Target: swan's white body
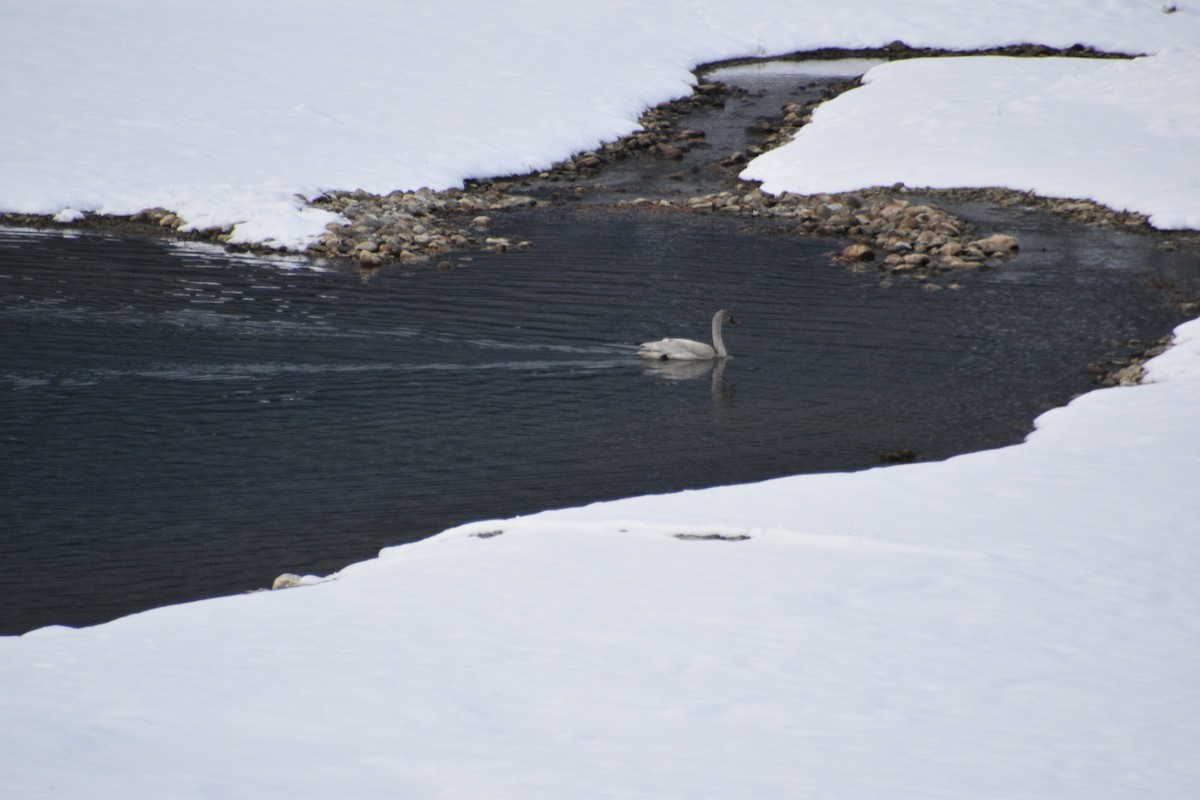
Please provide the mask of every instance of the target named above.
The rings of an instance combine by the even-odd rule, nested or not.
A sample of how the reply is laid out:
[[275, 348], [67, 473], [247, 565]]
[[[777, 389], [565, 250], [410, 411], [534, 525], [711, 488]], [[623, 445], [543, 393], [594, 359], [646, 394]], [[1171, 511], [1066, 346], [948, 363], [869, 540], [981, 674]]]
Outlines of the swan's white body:
[[638, 354], [642, 358], [658, 360], [712, 360], [726, 357], [727, 353], [722, 336], [722, 326], [726, 322], [736, 325], [740, 324], [727, 310], [722, 309], [715, 314], [712, 321], [712, 333], [713, 345], [689, 339], [669, 338], [641, 344]]

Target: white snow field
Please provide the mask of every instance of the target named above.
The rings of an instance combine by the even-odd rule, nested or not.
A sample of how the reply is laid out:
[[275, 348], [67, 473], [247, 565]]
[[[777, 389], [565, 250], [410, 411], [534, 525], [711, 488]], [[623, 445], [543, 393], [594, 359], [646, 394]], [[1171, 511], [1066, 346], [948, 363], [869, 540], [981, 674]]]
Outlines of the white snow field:
[[[1095, 391], [1041, 417], [1027, 443], [938, 462], [636, 498], [465, 526], [352, 566], [317, 584], [168, 607], [81, 630], [50, 628], [0, 640], [0, 798], [106, 800], [141, 798], [540, 798], [1095, 800], [1192, 800], [1200, 787], [1200, 319], [1179, 327], [1174, 348], [1152, 361], [1144, 385]], [[747, 167], [772, 190], [823, 191], [864, 184], [1004, 185], [1083, 197], [1151, 214], [1159, 227], [1200, 227], [1196, 125], [1200, 5], [1156, 2], [745, 2], [386, 2], [382, 0], [100, 0], [90, 3], [0, 1], [0, 210], [59, 214], [172, 207], [198, 226], [238, 223], [242, 238], [298, 247], [329, 219], [296, 199], [334, 187], [391, 191], [536, 168], [632, 129], [645, 106], [687, 92], [691, 66], [717, 58], [894, 41], [962, 48], [1027, 41], [1150, 54], [1132, 63], [973, 59], [886, 65], [870, 72], [868, 85], [829, 104], [792, 144]]]
[[1200, 52], [1197, 48], [1127, 61], [985, 57], [956, 59], [919, 59], [875, 67], [864, 76], [865, 87], [846, 93], [817, 109], [812, 124], [803, 127], [792, 142], [756, 159], [741, 176], [762, 182], [764, 191], [808, 193], [850, 190], [899, 182], [921, 187], [1001, 186], [1056, 197], [1091, 199], [1116, 209], [1145, 212], [1153, 226], [1166, 229], [1200, 228]]

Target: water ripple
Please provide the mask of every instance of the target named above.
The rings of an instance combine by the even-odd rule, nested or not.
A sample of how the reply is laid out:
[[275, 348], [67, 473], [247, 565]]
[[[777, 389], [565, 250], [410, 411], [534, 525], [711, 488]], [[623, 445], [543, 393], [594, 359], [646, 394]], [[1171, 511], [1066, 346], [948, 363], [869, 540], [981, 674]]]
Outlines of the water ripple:
[[[0, 633], [51, 623], [81, 624], [164, 603], [264, 586], [281, 571], [322, 573], [461, 522], [626, 495], [874, 465], [880, 451], [909, 448], [927, 459], [1017, 441], [1038, 412], [1090, 387], [1082, 366], [1111, 350], [1105, 339], [1157, 336], [1175, 322], [1125, 271], [1086, 267], [1083, 243], [1022, 253], [1012, 270], [964, 276], [962, 291], [924, 292], [910, 283], [884, 288], [829, 261], [834, 244], [746, 234], [728, 219], [656, 217], [517, 213], [495, 219], [497, 236], [509, 226], [539, 245], [521, 253], [477, 255], [450, 270], [384, 270], [366, 283], [354, 269], [234, 255], [213, 248], [0, 230], [0, 462], [4, 502], [0, 504]], [[636, 343], [669, 335], [705, 339], [713, 310], [729, 306], [744, 324], [726, 334], [732, 355], [724, 364], [646, 364], [636, 357]]]

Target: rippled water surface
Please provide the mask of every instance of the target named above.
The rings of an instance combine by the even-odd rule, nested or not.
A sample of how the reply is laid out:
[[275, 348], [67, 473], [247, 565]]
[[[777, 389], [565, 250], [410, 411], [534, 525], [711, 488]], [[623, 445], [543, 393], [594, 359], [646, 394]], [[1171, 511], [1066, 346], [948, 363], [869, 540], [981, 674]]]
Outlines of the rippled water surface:
[[[515, 214], [497, 222], [536, 241], [532, 250], [459, 259], [452, 270], [390, 268], [365, 281], [355, 269], [234, 256], [215, 250], [99, 236], [0, 231], [0, 451], [0, 632], [17, 632], [48, 623], [88, 624], [154, 605], [262, 587], [282, 571], [323, 573], [461, 522], [628, 495], [874, 465], [881, 451], [909, 448], [928, 459], [1019, 441], [1035, 414], [1091, 387], [1086, 363], [1124, 350], [1126, 339], [1158, 336], [1178, 320], [1140, 277], [1152, 255], [1127, 240], [1037, 253], [1035, 233], [1026, 254], [1005, 269], [964, 276], [961, 290], [922, 291], [915, 283], [887, 287], [829, 262], [830, 243], [742, 233], [727, 219], [565, 211]], [[705, 338], [712, 313], [724, 305], [745, 323], [726, 335], [733, 355], [722, 369], [646, 366], [634, 356], [637, 342], [668, 334]]]

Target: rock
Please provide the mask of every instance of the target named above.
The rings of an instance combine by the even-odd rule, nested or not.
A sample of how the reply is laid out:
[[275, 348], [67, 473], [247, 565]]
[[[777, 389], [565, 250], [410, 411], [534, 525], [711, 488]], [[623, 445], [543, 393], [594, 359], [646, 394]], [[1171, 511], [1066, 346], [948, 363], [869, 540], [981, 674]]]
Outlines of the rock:
[[876, 256], [872, 248], [865, 244], [860, 243], [856, 243], [848, 246], [841, 251], [840, 256], [843, 260], [864, 262], [873, 261]]
[[381, 253], [364, 249], [359, 251], [358, 256], [360, 264], [367, 266], [378, 266], [382, 264], [384, 257]]
[[941, 246], [945, 241], [945, 237], [933, 231], [927, 229], [920, 232], [916, 238], [916, 245], [920, 248], [930, 249]]
[[655, 148], [658, 155], [663, 158], [674, 160], [682, 160], [683, 156], [683, 150], [676, 146], [665, 142], [657, 143]]
[[478, 229], [486, 229], [490, 227], [492, 222], [491, 218], [485, 215], [480, 215], [475, 217], [471, 221], [471, 227]]
[[740, 203], [743, 207], [759, 209], [765, 205], [765, 195], [758, 189], [754, 189], [746, 193], [740, 198]]
[[970, 242], [967, 248], [974, 247], [986, 255], [1005, 255], [1017, 252], [1019, 248], [1019, 243], [1015, 236], [997, 233], [985, 238]]
[[303, 580], [301, 576], [290, 573], [284, 573], [277, 577], [272, 584], [272, 590], [276, 590], [290, 588], [301, 585]]
[[[952, 270], [965, 270], [978, 269], [980, 265], [976, 262], [965, 261], [956, 257], [946, 257], [940, 262], [943, 269]], [[961, 288], [953, 285], [950, 288]]]
[[1140, 384], [1144, 375], [1144, 369], [1140, 363], [1133, 363], [1115, 372], [1112, 376], [1118, 386], [1131, 386]]
[[502, 209], [506, 209], [535, 206], [537, 202], [534, 198], [525, 196], [506, 196], [497, 203], [496, 207]]
[[908, 253], [913, 250], [912, 245], [901, 237], [893, 235], [884, 239], [881, 245], [884, 250], [890, 253]]

